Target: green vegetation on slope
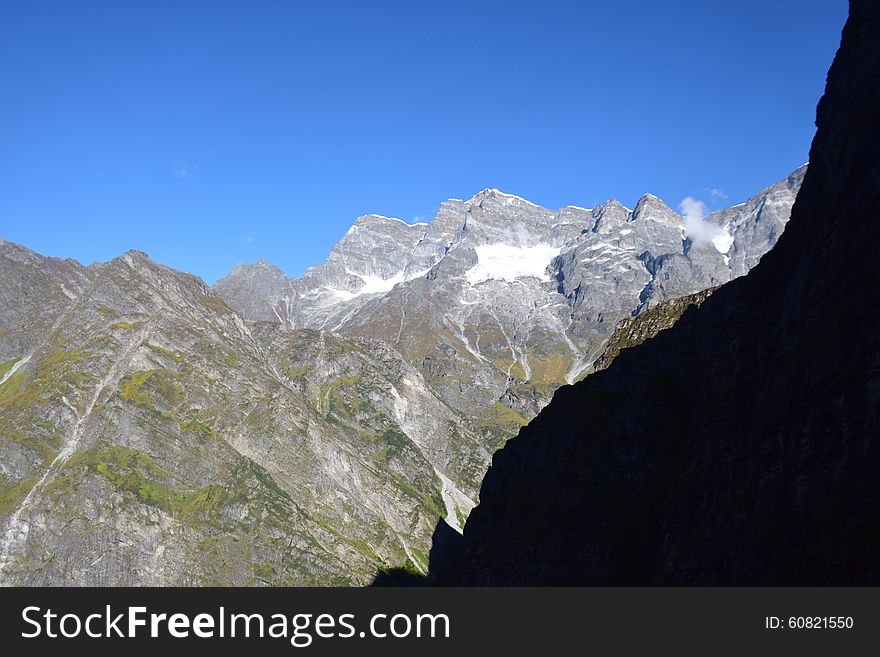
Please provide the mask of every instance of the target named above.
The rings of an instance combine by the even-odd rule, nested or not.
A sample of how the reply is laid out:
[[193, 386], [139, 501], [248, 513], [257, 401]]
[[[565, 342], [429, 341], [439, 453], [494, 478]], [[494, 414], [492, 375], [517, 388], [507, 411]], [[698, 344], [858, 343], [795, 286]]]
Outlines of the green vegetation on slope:
[[18, 362], [20, 361], [20, 358], [12, 358], [4, 363], [0, 364], [0, 379]]
[[672, 327], [691, 306], [700, 306], [718, 287], [714, 287], [688, 296], [666, 300], [636, 316], [626, 318], [617, 326], [601, 356], [595, 362], [594, 370], [598, 371], [607, 368], [622, 350], [637, 346], [654, 337], [662, 331]]

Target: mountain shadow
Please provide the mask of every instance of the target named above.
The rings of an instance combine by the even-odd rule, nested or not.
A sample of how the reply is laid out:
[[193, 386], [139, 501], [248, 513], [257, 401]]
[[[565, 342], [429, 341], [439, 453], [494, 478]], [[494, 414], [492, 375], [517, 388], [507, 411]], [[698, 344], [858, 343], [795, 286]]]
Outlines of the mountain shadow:
[[441, 578], [448, 579], [455, 573], [459, 571], [462, 552], [463, 537], [455, 530], [450, 527], [444, 520], [439, 519], [432, 536], [432, 544], [429, 556], [429, 571], [425, 576], [402, 568], [383, 570], [377, 573], [370, 586], [376, 587], [406, 587], [427, 586], [441, 583]]
[[880, 337], [872, 311], [880, 301], [880, 81], [880, 4], [873, 0], [852, 0], [849, 18], [820, 103], [809, 167], [787, 228], [773, 251], [749, 274], [722, 287], [699, 308], [691, 308], [675, 326], [638, 347], [624, 350], [609, 368], [557, 392], [551, 403], [495, 456], [459, 545], [432, 551], [432, 580], [445, 585], [860, 585], [880, 583]]

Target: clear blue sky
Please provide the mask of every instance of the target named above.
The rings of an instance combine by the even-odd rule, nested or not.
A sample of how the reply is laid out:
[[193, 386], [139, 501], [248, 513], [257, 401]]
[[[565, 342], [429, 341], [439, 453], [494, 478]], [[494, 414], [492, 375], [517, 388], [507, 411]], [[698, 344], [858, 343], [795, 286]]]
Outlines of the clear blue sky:
[[199, 275], [212, 283], [236, 263], [264, 257], [293, 275], [320, 261], [358, 215], [374, 212], [411, 221], [433, 217], [440, 200], [469, 197], [484, 187], [496, 187], [553, 208], [568, 204], [589, 206], [613, 196], [630, 205], [648, 191], [675, 205], [688, 194], [719, 205], [720, 189], [733, 205], [807, 161], [817, 103], [846, 18], [846, 0], [635, 1], [435, 2], [242, 2], [46, 2], [30, 0], [0, 4], [0, 236], [49, 255], [106, 261], [133, 247], [148, 252], [155, 260]]

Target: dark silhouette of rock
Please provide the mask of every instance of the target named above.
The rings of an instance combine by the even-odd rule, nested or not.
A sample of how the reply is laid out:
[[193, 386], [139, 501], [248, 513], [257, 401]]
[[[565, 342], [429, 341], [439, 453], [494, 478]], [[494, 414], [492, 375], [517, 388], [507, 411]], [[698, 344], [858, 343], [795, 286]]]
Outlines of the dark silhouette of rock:
[[377, 587], [401, 587], [424, 586], [438, 582], [441, 573], [448, 578], [453, 572], [458, 572], [459, 563], [462, 553], [462, 536], [441, 519], [438, 522], [432, 535], [432, 546], [429, 554], [430, 570], [426, 577], [401, 568], [379, 571], [370, 585]]
[[810, 164], [789, 224], [774, 250], [749, 274], [724, 286], [697, 308], [691, 308], [675, 326], [638, 347], [624, 350], [609, 368], [557, 392], [551, 404], [496, 455], [481, 490], [481, 502], [467, 522], [461, 554], [442, 556], [450, 566], [434, 575], [443, 583], [473, 585], [663, 584], [680, 585], [852, 585], [880, 583], [880, 333], [875, 313], [880, 295], [880, 4], [873, 0], [852, 0], [849, 19], [819, 107]]

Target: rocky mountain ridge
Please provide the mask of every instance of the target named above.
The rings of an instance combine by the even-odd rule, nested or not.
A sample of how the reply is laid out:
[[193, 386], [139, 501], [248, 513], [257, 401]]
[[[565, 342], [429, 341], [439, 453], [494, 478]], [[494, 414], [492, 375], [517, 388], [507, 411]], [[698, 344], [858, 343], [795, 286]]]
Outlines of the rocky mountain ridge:
[[469, 415], [503, 398], [507, 406], [528, 420], [547, 402], [555, 389], [585, 376], [619, 321], [663, 300], [687, 295], [724, 283], [748, 271], [773, 245], [783, 230], [806, 167], [801, 167], [785, 180], [760, 192], [743, 204], [708, 215], [704, 221], [730, 237], [722, 253], [714, 243], [689, 239], [683, 218], [654, 196], [645, 194], [632, 211], [613, 200], [591, 209], [568, 206], [554, 212], [498, 190], [484, 190], [467, 201], [445, 201], [432, 222], [412, 225], [371, 214], [358, 220], [333, 250], [324, 265], [310, 268], [302, 278], [292, 279], [266, 263], [238, 266], [213, 289], [247, 320], [280, 321], [289, 327], [328, 329], [341, 334], [375, 338], [392, 345], [431, 382], [445, 401]]
[[351, 584], [368, 582], [378, 568], [401, 567], [425, 573], [432, 529], [438, 517], [460, 532], [473, 505], [491, 454], [542, 408], [558, 387], [587, 373], [619, 320], [674, 297], [723, 283], [771, 248], [782, 229], [803, 175], [802, 169], [742, 205], [707, 218], [733, 238], [726, 251], [685, 238], [682, 218], [654, 197], [644, 197], [631, 212], [614, 201], [590, 210], [572, 207], [551, 211], [493, 189], [465, 201], [447, 201], [430, 224], [413, 225], [372, 215], [360, 218], [322, 265], [293, 280], [265, 262], [239, 267], [212, 289], [196, 277], [153, 262], [137, 250], [92, 266], [40, 255], [0, 240], [0, 449], [0, 573], [5, 584]]

